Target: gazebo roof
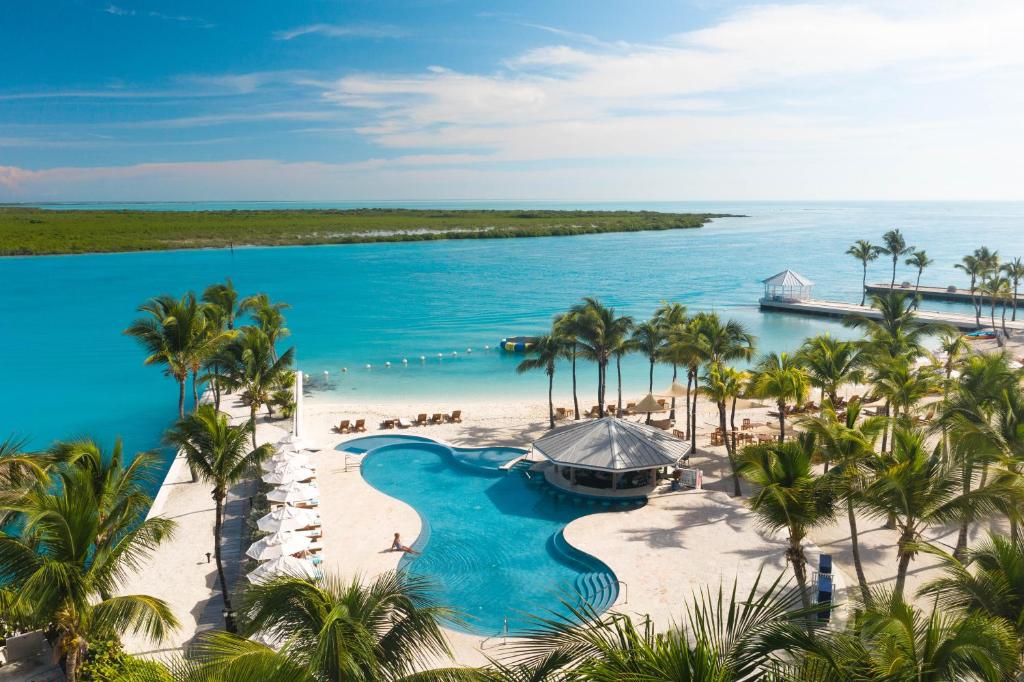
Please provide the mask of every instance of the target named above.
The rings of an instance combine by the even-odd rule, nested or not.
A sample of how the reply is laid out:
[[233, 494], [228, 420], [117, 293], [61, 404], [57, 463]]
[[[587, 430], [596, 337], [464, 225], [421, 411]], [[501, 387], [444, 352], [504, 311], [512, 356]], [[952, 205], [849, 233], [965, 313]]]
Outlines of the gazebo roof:
[[813, 286], [814, 282], [799, 274], [791, 270], [787, 269], [777, 274], [762, 281], [764, 284], [772, 286], [795, 287], [800, 287]]
[[689, 444], [672, 436], [658, 428], [609, 416], [599, 419], [584, 421], [557, 428], [533, 443], [534, 449], [555, 463], [584, 468], [611, 471], [625, 471], [656, 468], [673, 465], [689, 452]]

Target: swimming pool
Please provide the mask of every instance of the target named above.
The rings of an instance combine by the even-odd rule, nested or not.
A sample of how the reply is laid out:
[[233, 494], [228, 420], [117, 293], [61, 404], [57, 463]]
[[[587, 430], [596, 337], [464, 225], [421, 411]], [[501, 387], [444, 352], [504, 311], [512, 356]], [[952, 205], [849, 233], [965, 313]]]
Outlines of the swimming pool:
[[564, 601], [577, 606], [586, 603], [599, 612], [608, 609], [618, 597], [618, 584], [613, 573], [603, 562], [570, 546], [562, 536], [562, 529], [570, 522], [597, 509], [559, 499], [530, 484], [519, 468], [504, 471], [499, 467], [526, 452], [516, 448], [453, 448], [427, 439], [405, 436], [372, 436], [343, 443], [338, 449], [367, 452], [361, 466], [364, 478], [377, 489], [411, 505], [420, 515], [423, 530], [412, 546], [423, 554], [404, 556], [399, 566], [411, 573], [430, 578], [436, 586], [438, 601], [460, 612], [468, 620], [464, 630], [484, 636], [500, 634], [506, 618], [512, 634], [532, 624], [529, 615], [548, 616], [569, 613]]

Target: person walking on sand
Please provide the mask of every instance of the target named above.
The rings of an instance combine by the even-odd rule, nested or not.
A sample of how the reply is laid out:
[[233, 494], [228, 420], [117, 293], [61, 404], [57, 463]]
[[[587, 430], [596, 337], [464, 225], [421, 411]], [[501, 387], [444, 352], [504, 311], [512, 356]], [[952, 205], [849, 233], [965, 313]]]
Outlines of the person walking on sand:
[[400, 551], [415, 555], [421, 554], [409, 547], [402, 544], [400, 539], [400, 535], [397, 531], [394, 535], [394, 539], [391, 548], [392, 551]]

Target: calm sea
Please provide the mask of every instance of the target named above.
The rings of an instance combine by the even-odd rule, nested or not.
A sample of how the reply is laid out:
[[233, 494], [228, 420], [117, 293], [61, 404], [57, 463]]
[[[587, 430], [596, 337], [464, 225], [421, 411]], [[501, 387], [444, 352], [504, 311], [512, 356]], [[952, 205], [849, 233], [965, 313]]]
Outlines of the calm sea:
[[[1024, 203], [729, 203], [528, 204], [553, 208], [614, 208], [741, 213], [750, 217], [717, 220], [703, 229], [568, 237], [264, 248], [0, 259], [0, 352], [4, 390], [0, 392], [0, 439], [8, 433], [28, 439], [31, 446], [44, 446], [55, 439], [88, 434], [108, 442], [120, 434], [130, 449], [153, 448], [176, 410], [176, 388], [157, 368], [142, 366], [142, 351], [122, 333], [142, 301], [158, 293], [179, 294], [231, 276], [241, 292], [262, 291], [291, 304], [288, 320], [300, 367], [314, 378], [315, 399], [355, 401], [397, 397], [439, 401], [456, 408], [462, 396], [545, 399], [544, 375], [520, 376], [513, 371], [518, 359], [493, 350], [502, 336], [543, 332], [553, 316], [588, 294], [642, 320], [663, 300], [680, 301], [693, 310], [712, 310], [744, 322], [758, 338], [760, 349], [792, 350], [803, 337], [826, 330], [846, 334], [835, 322], [759, 312], [756, 305], [764, 278], [788, 267], [814, 280], [818, 297], [859, 301], [860, 265], [843, 252], [855, 238], [879, 239], [883, 231], [897, 226], [936, 261], [922, 279], [931, 285], [966, 284], [952, 264], [982, 243], [1007, 256], [1024, 256]], [[53, 208], [148, 208], [154, 210], [347, 207], [355, 204], [236, 203], [190, 204], [75, 204]], [[627, 396], [636, 399], [646, 387], [646, 365], [632, 357], [623, 363]], [[527, 203], [404, 203], [408, 207], [518, 208]], [[582, 365], [582, 402], [591, 403], [593, 367]], [[868, 279], [889, 281], [886, 262], [874, 265]], [[568, 396], [568, 374], [556, 376], [557, 391]], [[667, 386], [668, 369], [659, 369], [655, 385]], [[913, 280], [913, 273], [901, 265], [898, 280]]]

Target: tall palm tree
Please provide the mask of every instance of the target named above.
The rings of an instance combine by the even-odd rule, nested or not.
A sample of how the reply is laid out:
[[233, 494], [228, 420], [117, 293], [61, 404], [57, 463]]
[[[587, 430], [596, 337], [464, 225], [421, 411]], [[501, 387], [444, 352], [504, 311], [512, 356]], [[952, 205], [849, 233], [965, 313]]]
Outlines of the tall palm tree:
[[879, 253], [890, 256], [892, 260], [892, 277], [890, 289], [894, 288], [895, 284], [896, 270], [898, 262], [900, 258], [909, 254], [913, 251], [913, 247], [907, 245], [904, 237], [898, 228], [886, 232], [883, 236], [883, 242], [884, 246], [879, 247]]
[[444, 670], [432, 675], [421, 671], [452, 655], [440, 623], [453, 619], [453, 613], [432, 601], [430, 585], [420, 578], [390, 571], [365, 584], [329, 575], [315, 582], [287, 575], [246, 589], [241, 609], [242, 635], [260, 634], [282, 643], [275, 649], [237, 634], [218, 632], [203, 635], [192, 650], [192, 661], [186, 664], [185, 680], [221, 680], [227, 682], [243, 682], [248, 680], [360, 682], [429, 679], [444, 679]]
[[5, 527], [13, 513], [10, 509], [15, 508], [23, 496], [35, 487], [49, 485], [51, 460], [47, 452], [25, 452], [24, 447], [25, 443], [10, 436], [0, 442], [0, 528]]
[[633, 321], [630, 317], [628, 322], [623, 326], [621, 336], [617, 337], [612, 353], [615, 358], [617, 383], [616, 417], [623, 415], [622, 394], [622, 384], [621, 361], [624, 356], [634, 351], [636, 348], [631, 339], [631, 334], [634, 327]]
[[240, 314], [248, 313], [256, 323], [257, 327], [265, 334], [270, 341], [272, 350], [276, 359], [276, 345], [278, 341], [290, 335], [290, 330], [285, 327], [285, 319], [282, 311], [291, 307], [289, 304], [281, 302], [275, 303], [270, 300], [267, 294], [262, 293], [244, 298], [237, 308]]
[[225, 322], [227, 330], [234, 330], [235, 317], [238, 313], [239, 295], [230, 278], [228, 278], [224, 284], [214, 284], [207, 287], [204, 291], [202, 297], [203, 301], [216, 307], [220, 312]]
[[798, 583], [804, 608], [811, 606], [807, 586], [807, 574], [803, 543], [809, 530], [831, 521], [835, 515], [835, 500], [827, 481], [815, 474], [812, 459], [814, 448], [814, 435], [805, 435], [797, 442], [764, 444], [745, 447], [741, 454], [738, 469], [741, 475], [757, 487], [748, 504], [762, 526], [771, 531], [785, 529], [788, 533], [789, 546], [786, 552], [786, 558], [792, 567]]
[[778, 411], [780, 431], [779, 442], [785, 441], [786, 432], [786, 409], [791, 404], [800, 405], [807, 397], [809, 382], [807, 374], [797, 359], [786, 353], [769, 352], [759, 359], [751, 379], [753, 393], [759, 397], [775, 399]]
[[228, 632], [236, 632], [229, 591], [224, 574], [221, 546], [224, 505], [229, 489], [243, 479], [252, 468], [273, 454], [272, 445], [265, 444], [250, 450], [247, 443], [249, 430], [248, 425], [231, 426], [226, 414], [218, 412], [212, 405], [203, 405], [168, 430], [164, 437], [164, 442], [183, 452], [190, 467], [200, 478], [213, 486], [212, 495], [215, 504], [214, 549], [218, 576], [225, 607], [225, 626]]
[[529, 352], [536, 357], [525, 358], [516, 366], [516, 372], [520, 374], [532, 371], [543, 370], [548, 377], [549, 427], [553, 429], [555, 424], [553, 401], [553, 383], [558, 359], [564, 357], [565, 349], [558, 339], [551, 335], [542, 335], [537, 340]]
[[732, 401], [735, 409], [735, 401], [742, 390], [742, 384], [741, 373], [732, 368], [717, 363], [713, 363], [707, 366], [701, 385], [708, 397], [716, 403], [719, 413], [719, 427], [723, 435], [732, 473], [734, 489], [734, 496], [738, 497], [742, 494], [737, 467], [737, 456], [735, 439], [730, 435], [735, 431], [727, 426], [727, 402]]
[[104, 493], [97, 495], [97, 478], [91, 457], [85, 456], [76, 461], [61, 464], [61, 485], [39, 485], [24, 496], [12, 510], [19, 515], [17, 523], [0, 530], [0, 571], [8, 588], [8, 607], [18, 614], [30, 614], [31, 621], [44, 624], [53, 633], [55, 653], [60, 657], [69, 682], [79, 681], [81, 666], [90, 642], [118, 637], [121, 633], [142, 633], [159, 642], [178, 624], [166, 602], [143, 594], [113, 596], [130, 573], [173, 531], [174, 523], [166, 518], [135, 518], [112, 533], [112, 500], [134, 497], [133, 490], [110, 491], [105, 482], [130, 478], [121, 471], [108, 471], [100, 477]]
[[1011, 539], [991, 532], [986, 540], [976, 547], [969, 549], [959, 558], [932, 547], [925, 549], [940, 558], [943, 566], [943, 575], [930, 581], [919, 590], [919, 596], [937, 596], [941, 608], [984, 614], [1004, 620], [1013, 627], [1018, 638], [1024, 642], [1024, 538]]
[[[630, 343], [635, 351], [643, 354], [649, 360], [649, 393], [653, 393], [653, 382], [655, 365], [662, 356], [666, 340], [663, 327], [653, 319], [639, 324], [633, 329]], [[651, 423], [651, 413], [647, 413], [645, 423]]]
[[918, 249], [913, 251], [910, 256], [905, 261], [906, 265], [914, 267], [917, 271], [915, 286], [915, 296], [919, 294], [920, 281], [923, 270], [935, 262], [927, 256], [926, 252], [922, 249]]
[[809, 377], [811, 385], [821, 390], [821, 403], [827, 397], [835, 406], [839, 401], [838, 391], [845, 383], [856, 383], [863, 379], [861, 346], [854, 342], [840, 340], [826, 333], [817, 336], [806, 338], [796, 354], [796, 359], [805, 369]]
[[148, 354], [144, 362], [146, 365], [157, 364], [165, 365], [165, 373], [178, 381], [179, 393], [178, 410], [180, 419], [184, 417], [185, 390], [187, 379], [195, 361], [197, 346], [205, 345], [207, 319], [194, 294], [188, 293], [179, 300], [164, 294], [146, 302], [138, 310], [147, 316], [134, 321], [124, 333], [137, 339]]
[[866, 288], [866, 276], [868, 264], [878, 258], [880, 254], [880, 247], [875, 246], [865, 240], [858, 240], [846, 250], [846, 254], [852, 256], [861, 262], [863, 271], [862, 278], [862, 300], [860, 305], [864, 306], [867, 289]]
[[276, 390], [287, 381], [286, 376], [294, 358], [294, 348], [290, 348], [278, 357], [273, 351], [273, 347], [267, 335], [260, 329], [253, 327], [244, 327], [239, 335], [228, 344], [219, 356], [222, 373], [214, 377], [230, 390], [242, 390], [242, 401], [250, 407], [250, 420], [253, 447], [256, 448], [256, 418], [260, 407], [267, 406], [270, 410], [270, 404]]
[[574, 419], [578, 421], [581, 417], [577, 388], [577, 375], [576, 371], [577, 357], [576, 317], [571, 311], [555, 316], [552, 326], [552, 336], [556, 337], [563, 344], [563, 355], [571, 360], [572, 388], [574, 412]]
[[930, 452], [926, 449], [923, 434], [912, 429], [898, 427], [893, 434], [893, 447], [890, 453], [880, 456], [874, 463], [874, 477], [865, 490], [861, 500], [861, 507], [875, 517], [894, 517], [899, 536], [897, 547], [898, 563], [895, 586], [895, 594], [902, 599], [908, 567], [917, 552], [924, 530], [932, 525], [958, 522], [967, 509], [984, 514], [1004, 508], [1004, 503], [1017, 497], [1012, 487], [999, 482], [977, 487], [965, 496], [959, 466], [941, 456], [941, 450]]
[[1006, 277], [1012, 284], [1012, 321], [1016, 321], [1019, 285], [1024, 278], [1024, 261], [1019, 256], [1001, 266], [1001, 270]]
[[[869, 478], [869, 470], [866, 464], [874, 455], [875, 443], [885, 420], [880, 417], [868, 417], [861, 419], [861, 402], [855, 399], [847, 407], [845, 415], [840, 416], [830, 401], [826, 401], [820, 415], [804, 418], [800, 422], [807, 432], [814, 434], [818, 448], [825, 462], [825, 470], [829, 475], [829, 480], [834, 482], [837, 494], [845, 502], [851, 535], [851, 550], [856, 574], [863, 599], [868, 600], [869, 592], [860, 554], [859, 535], [855, 510]], [[830, 461], [835, 464], [831, 471], [827, 468]]]
[[571, 310], [576, 319], [577, 353], [586, 359], [596, 363], [598, 370], [598, 390], [597, 394], [600, 417], [605, 416], [606, 368], [612, 356], [627, 337], [633, 321], [629, 316], [617, 316], [614, 308], [606, 307], [597, 298], [587, 297]]
[[987, 265], [975, 255], [967, 255], [962, 258], [960, 263], [955, 264], [954, 267], [964, 272], [970, 279], [969, 290], [976, 317], [976, 324], [980, 327], [980, 322], [981, 306], [980, 301], [976, 296], [978, 283], [984, 278]]
[[[685, 328], [687, 321], [687, 310], [684, 305], [665, 301], [655, 311], [652, 319], [661, 329], [662, 336], [664, 341], [662, 351], [663, 360], [672, 364], [672, 380], [673, 384], [677, 381], [678, 368], [679, 364], [688, 365], [684, 357], [681, 362], [677, 357], [671, 342], [673, 337]], [[676, 398], [673, 394], [671, 399], [669, 419], [674, 421], [676, 417]], [[689, 417], [689, 410], [687, 410], [687, 420]], [[689, 423], [686, 428], [689, 430]]]
[[[725, 366], [737, 360], [749, 360], [755, 352], [756, 339], [741, 322], [733, 320], [722, 321], [716, 313], [706, 313], [702, 312], [693, 317], [690, 324], [691, 329], [687, 330], [685, 343], [689, 344], [693, 361], [709, 365], [714, 364]], [[694, 393], [691, 408], [690, 422], [691, 450], [696, 452], [696, 428], [697, 394]], [[695, 364], [691, 368], [695, 388], [697, 384], [697, 369], [699, 365]]]
[[879, 313], [879, 319], [871, 319], [865, 315], [852, 315], [844, 319], [844, 325], [862, 330], [865, 336], [864, 346], [866, 351], [876, 354], [880, 352], [892, 357], [907, 355], [914, 357], [925, 354], [924, 343], [930, 336], [949, 331], [950, 326], [922, 321], [915, 313], [913, 298], [903, 292], [893, 291], [880, 295], [870, 295], [871, 306]]

